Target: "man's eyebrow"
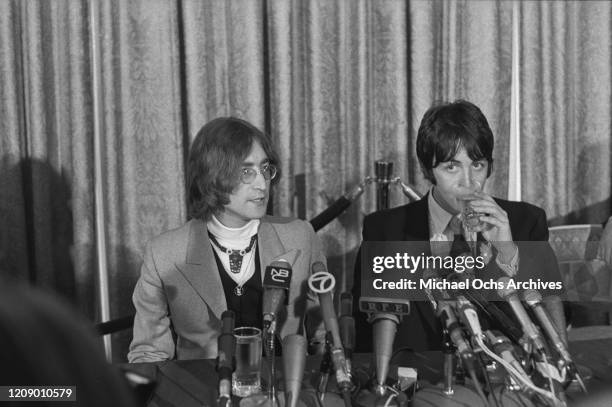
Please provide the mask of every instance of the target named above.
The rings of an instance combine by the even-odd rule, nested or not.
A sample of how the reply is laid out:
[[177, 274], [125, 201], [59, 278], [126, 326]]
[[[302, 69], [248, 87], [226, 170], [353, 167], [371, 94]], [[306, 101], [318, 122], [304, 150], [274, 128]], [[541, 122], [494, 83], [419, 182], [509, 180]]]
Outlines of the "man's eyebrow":
[[[245, 166], [254, 166], [257, 164], [252, 161], [243, 161], [242, 165]], [[262, 161], [258, 164], [260, 165], [271, 162], [270, 161], [270, 159], [266, 157], [267, 158], [262, 159]]]

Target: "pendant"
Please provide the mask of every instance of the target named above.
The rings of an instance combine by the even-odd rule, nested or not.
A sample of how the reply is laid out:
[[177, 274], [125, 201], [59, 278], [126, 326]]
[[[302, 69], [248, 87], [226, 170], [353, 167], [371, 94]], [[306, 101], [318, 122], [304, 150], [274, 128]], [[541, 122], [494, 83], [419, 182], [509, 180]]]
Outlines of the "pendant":
[[245, 288], [241, 286], [237, 285], [236, 286], [233, 291], [236, 296], [242, 296], [244, 293], [245, 292]]

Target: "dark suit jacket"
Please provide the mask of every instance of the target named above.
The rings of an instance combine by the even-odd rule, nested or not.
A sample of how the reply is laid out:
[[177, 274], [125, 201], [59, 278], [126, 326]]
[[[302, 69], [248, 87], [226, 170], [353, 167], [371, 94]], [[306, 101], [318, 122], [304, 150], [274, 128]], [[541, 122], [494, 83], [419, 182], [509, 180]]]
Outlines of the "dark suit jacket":
[[[430, 236], [429, 225], [428, 200], [426, 195], [421, 200], [395, 208], [376, 212], [365, 217], [363, 227], [363, 241], [429, 241]], [[411, 348], [415, 350], [441, 350], [441, 327], [430, 303], [423, 301], [412, 301], [410, 315], [404, 317], [398, 328], [394, 348]], [[495, 198], [498, 205], [507, 212], [514, 241], [548, 241], [548, 229], [544, 210], [528, 203], [507, 201]], [[541, 252], [536, 256], [525, 251], [530, 249], [528, 245], [519, 245], [519, 278], [522, 270], [534, 270], [543, 279], [548, 280], [561, 281], [553, 251], [548, 249], [544, 256], [547, 260], [543, 262]], [[372, 330], [366, 315], [358, 310], [358, 299], [361, 294], [361, 257], [359, 252], [356, 262], [353, 292], [354, 299], [354, 314], [356, 321], [357, 337], [360, 338], [357, 347], [357, 352], [372, 352]], [[500, 272], [493, 260], [486, 272], [493, 276]], [[534, 261], [538, 257], [537, 267], [526, 264]], [[546, 264], [545, 269], [539, 266]]]

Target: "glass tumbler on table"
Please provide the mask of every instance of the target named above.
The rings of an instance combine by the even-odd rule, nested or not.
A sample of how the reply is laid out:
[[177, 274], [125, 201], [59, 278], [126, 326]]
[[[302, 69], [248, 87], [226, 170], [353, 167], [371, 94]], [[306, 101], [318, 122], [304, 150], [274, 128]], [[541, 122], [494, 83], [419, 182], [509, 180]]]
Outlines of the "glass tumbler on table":
[[262, 333], [260, 329], [253, 327], [239, 327], [234, 329], [234, 334], [236, 341], [235, 357], [236, 359], [236, 369], [232, 376], [232, 392], [235, 396], [246, 397], [261, 392], [261, 372], [262, 350]]

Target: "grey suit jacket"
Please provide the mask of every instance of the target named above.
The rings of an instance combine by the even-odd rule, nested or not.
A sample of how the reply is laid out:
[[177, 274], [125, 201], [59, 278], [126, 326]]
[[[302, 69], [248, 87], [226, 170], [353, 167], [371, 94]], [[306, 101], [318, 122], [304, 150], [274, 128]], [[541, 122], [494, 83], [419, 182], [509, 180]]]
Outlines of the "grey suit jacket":
[[[140, 277], [134, 289], [133, 300], [136, 310], [133, 333], [133, 338], [128, 356], [129, 362], [151, 362], [176, 358], [180, 359], [213, 358], [217, 356], [217, 340], [221, 327], [220, 316], [227, 306], [223, 288], [204, 220], [191, 220], [180, 228], [163, 233], [148, 243]], [[283, 259], [292, 264], [292, 275], [285, 321], [281, 321], [280, 337], [295, 333], [303, 333], [304, 325], [309, 329], [308, 336], [325, 336], [316, 299], [306, 286], [312, 264], [318, 261], [325, 262], [320, 241], [309, 223], [297, 219], [273, 217], [263, 217], [258, 232], [258, 241], [262, 274], [266, 266], [276, 260]]]

